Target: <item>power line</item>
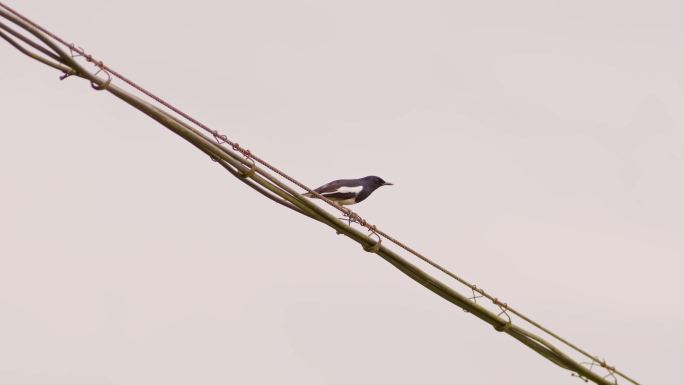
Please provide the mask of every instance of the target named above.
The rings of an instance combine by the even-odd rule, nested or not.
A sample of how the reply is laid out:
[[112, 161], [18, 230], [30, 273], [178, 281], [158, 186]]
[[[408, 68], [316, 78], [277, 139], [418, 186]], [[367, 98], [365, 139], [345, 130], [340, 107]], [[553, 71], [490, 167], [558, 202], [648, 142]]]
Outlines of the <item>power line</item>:
[[[343, 213], [350, 222], [354, 222], [364, 227], [380, 238], [376, 245], [372, 246], [368, 251], [377, 251], [382, 238], [386, 239], [460, 283], [466, 286], [472, 291], [473, 296], [469, 298], [475, 302], [477, 298], [485, 297], [501, 310], [497, 316], [505, 316], [508, 320], [502, 329], [511, 323], [508, 312], [515, 315], [579, 353], [592, 360], [587, 364], [592, 368], [597, 365], [607, 370], [610, 375], [616, 374], [633, 383], [638, 385], [637, 382], [620, 372], [612, 366], [583, 350], [497, 298], [491, 295], [484, 290], [469, 282], [368, 222], [359, 215], [348, 208], [339, 205], [314, 191], [305, 185], [268, 162], [217, 131], [210, 128], [191, 116], [126, 77], [90, 55], [84, 49], [66, 41], [4, 4], [0, 2], [0, 6], [70, 50], [72, 57], [82, 56], [87, 61], [94, 64], [98, 69], [98, 73], [103, 71], [109, 78], [101, 84], [93, 84], [94, 88], [102, 90], [108, 88], [112, 75], [210, 134], [216, 141], [218, 145], [228, 144], [231, 148], [244, 156], [247, 161], [257, 162], [297, 186], [315, 195], [328, 204]], [[17, 36], [21, 40], [54, 59], [54, 56], [38, 47], [33, 43]], [[316, 219], [318, 219], [290, 205], [284, 204], [289, 208]], [[66, 72], [64, 77], [75, 74], [71, 71], [65, 71], [63, 68], [52, 66]], [[5, 34], [3, 38], [19, 49]], [[253, 167], [252, 171], [262, 172]], [[223, 164], [229, 171], [234, 172]]]

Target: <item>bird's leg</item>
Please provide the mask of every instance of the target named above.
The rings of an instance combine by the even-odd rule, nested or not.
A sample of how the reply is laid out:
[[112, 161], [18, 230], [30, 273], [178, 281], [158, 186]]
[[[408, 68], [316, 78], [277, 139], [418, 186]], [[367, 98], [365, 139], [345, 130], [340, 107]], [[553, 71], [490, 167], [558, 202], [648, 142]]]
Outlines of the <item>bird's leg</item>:
[[342, 211], [344, 218], [339, 218], [337, 219], [343, 220], [347, 220], [348, 222], [348, 226], [351, 227], [351, 224], [353, 220], [350, 210], [346, 208], [334, 200], [333, 202], [337, 207], [340, 211]]
[[339, 218], [338, 216], [338, 219], [344, 221], [348, 221], [348, 226], [350, 226], [351, 228], [352, 217], [349, 215], [345, 213], [343, 213], [343, 216], [345, 217]]

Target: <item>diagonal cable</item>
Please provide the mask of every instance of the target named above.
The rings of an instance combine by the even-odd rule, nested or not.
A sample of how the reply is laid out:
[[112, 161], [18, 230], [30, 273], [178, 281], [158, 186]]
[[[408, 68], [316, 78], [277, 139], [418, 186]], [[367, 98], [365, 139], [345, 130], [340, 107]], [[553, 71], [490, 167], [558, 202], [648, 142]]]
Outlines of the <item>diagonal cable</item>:
[[340, 211], [352, 221], [370, 230], [372, 234], [381, 236], [440, 271], [488, 299], [502, 310], [501, 314], [508, 316], [506, 312], [512, 313], [556, 339], [574, 350], [590, 359], [593, 364], [608, 370], [609, 374], [614, 373], [633, 383], [638, 385], [638, 383], [605, 362], [592, 355], [505, 303], [464, 279], [407, 245], [368, 222], [355, 212], [339, 205], [314, 191], [310, 188], [250, 151], [216, 130], [212, 129], [183, 111], [129, 79], [122, 74], [106, 65], [101, 61], [94, 58], [83, 49], [72, 43], [68, 43], [63, 39], [29, 19], [0, 1], [0, 6], [72, 51], [85, 58], [87, 62], [92, 63], [102, 71], [115, 77], [204, 130], [215, 138], [219, 145], [225, 143], [244, 156], [247, 160], [251, 159], [261, 164], [290, 182], [306, 191], [311, 193], [336, 209]]

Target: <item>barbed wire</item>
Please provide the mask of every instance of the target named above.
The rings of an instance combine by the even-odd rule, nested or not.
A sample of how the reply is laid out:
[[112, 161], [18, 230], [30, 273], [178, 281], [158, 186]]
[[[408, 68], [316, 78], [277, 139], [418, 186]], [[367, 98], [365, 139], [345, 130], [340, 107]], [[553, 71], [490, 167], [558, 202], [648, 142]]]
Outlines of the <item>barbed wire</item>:
[[[614, 384], [618, 384], [617, 375], [634, 384], [639, 385], [636, 381], [619, 371], [613, 366], [580, 348], [509, 305], [488, 293], [476, 285], [471, 283], [370, 223], [349, 208], [341, 206], [335, 202], [313, 190], [233, 140], [204, 124], [160, 97], [149, 91], [86, 52], [83, 48], [72, 43], [68, 43], [63, 39], [0, 1], [0, 6], [69, 49], [72, 58], [82, 57], [97, 68], [95, 75], [102, 73], [106, 74], [107, 79], [99, 85], [91, 80], [91, 86], [96, 90], [103, 90], [107, 89], [113, 78], [117, 78], [200, 128], [212, 136], [219, 146], [226, 144], [235, 151], [241, 154], [249, 165], [248, 171], [244, 172], [236, 171], [238, 176], [244, 179], [259, 171], [256, 167], [256, 163], [260, 164], [297, 186], [315, 196], [342, 213], [350, 224], [355, 223], [367, 229], [371, 236], [376, 236], [378, 240], [373, 245], [363, 248], [367, 251], [378, 252], [384, 238], [470, 289], [473, 295], [467, 299], [477, 303], [477, 298], [486, 298], [501, 311], [496, 315], [505, 322], [501, 327], [495, 327], [499, 331], [506, 331], [512, 324], [511, 313], [554, 338], [579, 353], [590, 359], [590, 361], [581, 363], [591, 370], [596, 367], [604, 368], [607, 373], [603, 378], [611, 378]], [[17, 36], [27, 44], [56, 60], [55, 55], [27, 39]], [[60, 79], [65, 79], [76, 73], [55, 66], [64, 72]], [[588, 380], [581, 375], [573, 373], [574, 376], [586, 381]], [[225, 164], [220, 164], [233, 173]], [[305, 215], [309, 215], [301, 211], [293, 209]], [[2, 36], [13, 45], [12, 41]], [[288, 209], [292, 207], [285, 204]]]

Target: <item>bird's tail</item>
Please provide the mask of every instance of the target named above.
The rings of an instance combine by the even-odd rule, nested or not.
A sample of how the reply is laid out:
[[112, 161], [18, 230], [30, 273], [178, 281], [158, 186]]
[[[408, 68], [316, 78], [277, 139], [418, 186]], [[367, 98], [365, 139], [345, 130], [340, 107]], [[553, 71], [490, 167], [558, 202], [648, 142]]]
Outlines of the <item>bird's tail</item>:
[[309, 192], [301, 194], [302, 196], [310, 198], [315, 198], [317, 197], [313, 194]]

